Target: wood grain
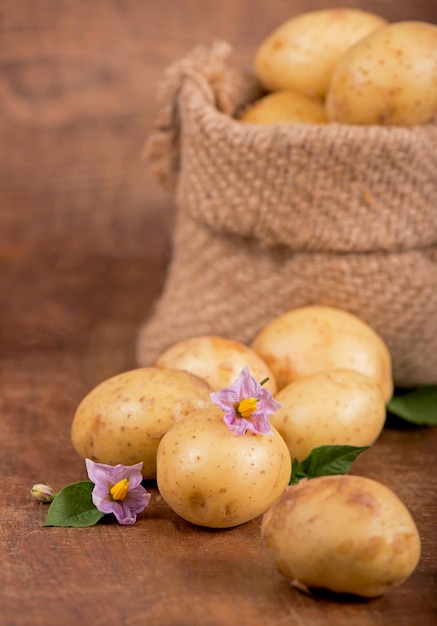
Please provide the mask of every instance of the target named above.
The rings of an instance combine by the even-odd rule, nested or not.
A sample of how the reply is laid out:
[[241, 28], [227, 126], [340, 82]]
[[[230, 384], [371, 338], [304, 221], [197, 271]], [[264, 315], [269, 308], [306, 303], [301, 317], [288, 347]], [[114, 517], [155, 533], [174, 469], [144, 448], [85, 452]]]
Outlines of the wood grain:
[[[4, 0], [0, 5], [0, 465], [3, 479], [0, 504], [0, 623], [5, 626], [75, 626], [82, 623], [94, 626], [267, 626], [432, 625], [437, 619], [436, 547], [437, 491], [433, 480], [437, 442], [437, 430], [388, 424], [377, 444], [357, 461], [354, 472], [376, 478], [395, 490], [412, 511], [422, 537], [423, 553], [415, 574], [402, 586], [373, 601], [354, 601], [322, 595], [312, 599], [291, 588], [275, 569], [259, 538], [259, 520], [225, 531], [204, 530], [184, 522], [168, 509], [151, 483], [152, 503], [133, 528], [107, 523], [88, 529], [41, 528], [47, 509], [28, 497], [33, 483], [49, 481], [57, 488], [86, 478], [84, 464], [71, 447], [69, 431], [76, 404], [97, 383], [115, 373], [135, 366], [134, 346], [137, 330], [163, 288], [170, 251], [175, 202], [152, 181], [139, 155], [156, 113], [156, 87], [167, 65], [199, 43], [223, 38], [233, 44], [235, 65], [250, 67], [255, 46], [276, 24], [301, 11], [332, 6], [328, 1], [273, 1], [225, 0], [211, 4], [197, 0], [56, 0]], [[360, 6], [395, 20], [411, 18], [437, 22], [437, 4], [426, 0], [335, 2], [336, 6]]]

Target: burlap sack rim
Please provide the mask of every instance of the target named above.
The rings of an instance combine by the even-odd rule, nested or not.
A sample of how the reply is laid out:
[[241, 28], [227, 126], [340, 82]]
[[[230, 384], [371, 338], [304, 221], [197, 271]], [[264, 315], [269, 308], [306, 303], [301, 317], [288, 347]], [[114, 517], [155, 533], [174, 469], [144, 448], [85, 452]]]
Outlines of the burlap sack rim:
[[[216, 231], [256, 239], [262, 247], [286, 246], [291, 250], [373, 251], [378, 250], [393, 251], [427, 247], [437, 245], [437, 212], [433, 211], [435, 192], [435, 182], [433, 171], [437, 171], [437, 124], [409, 128], [352, 127], [336, 124], [326, 126], [280, 125], [269, 128], [253, 125], [244, 125], [218, 110], [204, 98], [191, 81], [187, 81], [180, 95], [180, 108], [183, 121], [181, 166], [184, 170], [177, 189], [177, 202], [195, 218]], [[266, 197], [262, 202], [244, 196], [245, 171], [253, 173], [256, 167], [259, 181], [263, 180], [267, 189], [275, 187], [275, 162], [269, 160], [272, 153], [275, 161], [278, 154], [293, 172], [288, 196], [275, 200]], [[223, 151], [227, 169], [217, 163], [208, 163], [208, 154], [197, 155], [191, 131], [194, 124], [199, 134], [225, 138]], [[374, 153], [386, 154], [387, 168], [379, 174], [374, 172], [373, 182], [362, 172], [355, 172], [351, 164], [356, 154], [359, 162], [372, 159]], [[304, 144], [317, 144], [320, 156], [313, 153], [311, 157], [321, 165], [313, 174], [313, 186], [309, 189], [307, 172], [299, 172], [299, 155]], [[188, 172], [192, 168], [202, 167], [202, 159], [204, 167], [213, 173], [203, 187], [209, 186], [208, 194], [202, 189], [196, 197]], [[348, 217], [336, 212], [335, 206], [350, 202]], [[310, 225], [307, 218], [313, 216], [307, 205], [318, 206], [322, 209]], [[342, 172], [334, 182], [330, 175], [336, 165]], [[240, 161], [243, 146], [247, 146], [244, 166]], [[295, 194], [298, 178], [305, 185]], [[241, 199], [234, 193], [238, 186], [243, 190]], [[331, 160], [332, 166], [324, 169], [323, 160]], [[421, 166], [411, 167], [420, 155]], [[217, 205], [220, 197], [225, 199], [218, 212]], [[227, 193], [226, 184], [233, 186], [231, 192]], [[404, 203], [407, 195], [411, 204]], [[384, 174], [388, 180], [381, 182]]]
[[[437, 164], [437, 123], [408, 128], [398, 127], [294, 124], [269, 127], [241, 123], [231, 116], [260, 94], [260, 87], [253, 76], [228, 66], [226, 61], [232, 50], [228, 43], [220, 41], [209, 47], [197, 47], [186, 57], [172, 65], [163, 90], [167, 120], [148, 141], [148, 156], [151, 166], [164, 182], [176, 189], [178, 201], [192, 216], [216, 231], [256, 239], [262, 247], [286, 246], [291, 250], [320, 250], [349, 251], [400, 250], [431, 246], [437, 243], [437, 212], [430, 210], [435, 185], [432, 172]], [[194, 155], [200, 144], [193, 145], [195, 127], [196, 133], [213, 134], [218, 142], [225, 140], [224, 151], [226, 160], [231, 161], [234, 153], [240, 159], [243, 149], [248, 168], [235, 161], [235, 172], [239, 168], [240, 180], [257, 166], [259, 179], [268, 181], [275, 176], [275, 163], [267, 161], [272, 150], [275, 160], [280, 153], [284, 163], [293, 163], [295, 177], [291, 184], [289, 196], [276, 202], [272, 198], [257, 204], [256, 198], [242, 198], [248, 206], [241, 208], [238, 197], [226, 196], [227, 190], [218, 186], [223, 176], [218, 175], [217, 163], [207, 165], [209, 173], [215, 167], [209, 179], [210, 191], [206, 196], [200, 189], [187, 189], [191, 183], [187, 174], [191, 168], [199, 171], [199, 159], [209, 160], [206, 154]], [[368, 158], [381, 151], [397, 164], [393, 172], [389, 197], [381, 197], [362, 182], [362, 173], [349, 171], [355, 155], [363, 152], [363, 144], [372, 146]], [[314, 187], [300, 189], [309, 203], [326, 205], [326, 215], [321, 211], [318, 221], [309, 228], [305, 213], [306, 206], [301, 197], [293, 193], [293, 184], [300, 175], [298, 169], [300, 156], [305, 145], [316, 145], [320, 155], [313, 151], [310, 157], [321, 166], [314, 173]], [[335, 208], [339, 192], [346, 199], [354, 198], [354, 213], [349, 222], [343, 223]], [[344, 181], [331, 182], [325, 174], [324, 161], [333, 161]], [[415, 202], [405, 209], [401, 184], [397, 184], [396, 176], [406, 179], [410, 196]], [[422, 167], [411, 170], [410, 165], [417, 150], [430, 156]], [[385, 225], [385, 231], [374, 225], [372, 233], [367, 227], [379, 217]], [[214, 206], [220, 194], [226, 199], [218, 212]], [[228, 169], [226, 175], [229, 179], [234, 173]], [[234, 175], [234, 184], [238, 187], [238, 178]], [[407, 178], [413, 175], [417, 178], [413, 182]]]

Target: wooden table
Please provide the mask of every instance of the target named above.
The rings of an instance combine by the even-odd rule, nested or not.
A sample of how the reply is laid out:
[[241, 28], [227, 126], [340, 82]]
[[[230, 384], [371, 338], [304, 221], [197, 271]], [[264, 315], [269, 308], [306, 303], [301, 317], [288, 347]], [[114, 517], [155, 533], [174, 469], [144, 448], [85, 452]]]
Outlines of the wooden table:
[[[170, 254], [175, 201], [155, 184], [139, 156], [156, 114], [155, 89], [166, 65], [195, 46], [219, 37], [233, 44], [235, 64], [248, 68], [258, 42], [280, 22], [303, 10], [330, 7], [330, 1], [273, 1], [225, 0], [218, 2], [155, 0], [94, 1], [78, 0], [3, 0], [0, 10], [0, 436], [2, 484], [0, 506], [0, 623], [4, 626], [32, 625], [153, 626], [299, 626], [430, 625], [437, 622], [436, 540], [437, 493], [435, 469], [437, 430], [388, 424], [377, 444], [354, 464], [354, 472], [373, 477], [393, 488], [410, 508], [422, 537], [423, 553], [417, 570], [404, 585], [373, 601], [348, 601], [325, 596], [311, 598], [291, 588], [275, 569], [259, 538], [260, 519], [229, 530], [204, 530], [184, 522], [167, 507], [151, 483], [152, 503], [132, 528], [107, 522], [88, 529], [41, 528], [48, 508], [30, 499], [29, 490], [34, 483], [49, 481], [56, 489], [86, 478], [84, 464], [71, 447], [69, 429], [77, 403], [97, 382], [135, 365], [134, 343], [138, 329], [162, 290]], [[424, 0], [335, 2], [376, 11], [393, 20], [414, 18], [437, 22], [437, 4]]]

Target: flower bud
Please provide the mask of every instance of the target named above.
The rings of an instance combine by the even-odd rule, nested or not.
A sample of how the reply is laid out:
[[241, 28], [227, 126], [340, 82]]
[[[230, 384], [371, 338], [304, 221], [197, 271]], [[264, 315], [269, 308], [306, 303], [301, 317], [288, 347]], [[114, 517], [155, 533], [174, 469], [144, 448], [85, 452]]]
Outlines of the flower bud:
[[56, 494], [53, 488], [47, 483], [43, 484], [35, 484], [32, 488], [30, 492], [32, 497], [37, 500], [41, 502], [47, 503], [52, 502]]

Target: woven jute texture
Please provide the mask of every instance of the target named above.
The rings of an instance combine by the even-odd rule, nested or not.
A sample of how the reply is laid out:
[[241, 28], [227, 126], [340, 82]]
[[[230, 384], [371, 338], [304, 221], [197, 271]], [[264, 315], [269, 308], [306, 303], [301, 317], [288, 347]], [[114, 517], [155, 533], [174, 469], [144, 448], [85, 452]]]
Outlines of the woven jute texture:
[[149, 366], [163, 350], [181, 339], [202, 334], [222, 335], [249, 344], [260, 329], [283, 312], [307, 304], [322, 304], [341, 308], [359, 316], [384, 338], [392, 354], [394, 381], [401, 387], [437, 382], [437, 124], [433, 123], [412, 128], [338, 125], [298, 125], [256, 126], [236, 121], [236, 113], [261, 94], [255, 78], [228, 65], [230, 46], [220, 41], [210, 47], [200, 47], [168, 68], [160, 91], [161, 113], [145, 149], [150, 166], [162, 183], [174, 190], [177, 206], [172, 255], [164, 288], [151, 317], [144, 324], [138, 337], [138, 362]]

